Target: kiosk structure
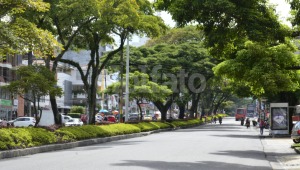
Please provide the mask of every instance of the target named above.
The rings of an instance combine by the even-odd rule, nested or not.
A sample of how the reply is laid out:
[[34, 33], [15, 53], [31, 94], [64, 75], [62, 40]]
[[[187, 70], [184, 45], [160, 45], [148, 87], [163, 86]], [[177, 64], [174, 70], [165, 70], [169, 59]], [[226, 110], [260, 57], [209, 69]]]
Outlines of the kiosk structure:
[[269, 131], [270, 135], [274, 136], [277, 135], [288, 135], [289, 133], [289, 110], [288, 103], [270, 103], [270, 115], [269, 119], [270, 123], [270, 129]]

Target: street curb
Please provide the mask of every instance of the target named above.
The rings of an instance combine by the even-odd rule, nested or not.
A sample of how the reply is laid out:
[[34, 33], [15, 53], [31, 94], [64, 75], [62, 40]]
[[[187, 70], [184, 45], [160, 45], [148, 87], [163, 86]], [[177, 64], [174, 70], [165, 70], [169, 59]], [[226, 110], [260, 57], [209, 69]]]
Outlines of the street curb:
[[294, 147], [295, 152], [298, 154], [300, 154], [300, 147]]

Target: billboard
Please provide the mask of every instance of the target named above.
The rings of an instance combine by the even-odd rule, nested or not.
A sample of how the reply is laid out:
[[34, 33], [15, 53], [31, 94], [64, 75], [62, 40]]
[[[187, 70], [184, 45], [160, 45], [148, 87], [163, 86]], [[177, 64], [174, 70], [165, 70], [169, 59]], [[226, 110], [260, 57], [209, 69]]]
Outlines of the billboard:
[[277, 107], [279, 108], [275, 107], [277, 108], [271, 108], [271, 112], [272, 126], [271, 128], [274, 130], [287, 130], [288, 128], [288, 126], [287, 107]]
[[289, 116], [288, 107], [288, 103], [271, 103], [270, 106], [270, 112], [271, 110], [270, 117], [270, 131], [269, 129], [270, 135], [276, 135], [289, 134], [289, 122], [288, 120]]

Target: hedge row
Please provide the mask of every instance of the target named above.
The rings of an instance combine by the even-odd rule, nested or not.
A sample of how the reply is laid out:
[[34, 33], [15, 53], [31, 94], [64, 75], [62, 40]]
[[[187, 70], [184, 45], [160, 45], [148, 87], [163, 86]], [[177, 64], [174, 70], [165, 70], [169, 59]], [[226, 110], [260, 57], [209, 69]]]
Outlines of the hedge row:
[[30, 147], [44, 145], [48, 144], [55, 143], [57, 142], [57, 138], [55, 134], [51, 132], [41, 128], [5, 128], [1, 129], [0, 130], [0, 150], [17, 149]]
[[31, 128], [33, 127], [25, 128], [4, 128], [0, 129], [0, 150], [4, 150], [25, 148], [43, 145], [49, 144], [70, 142], [82, 140], [86, 139], [106, 137], [119, 135], [136, 133], [150, 131], [160, 129], [188, 126], [195, 125], [201, 123], [200, 120], [194, 119], [188, 120], [176, 120], [169, 122], [164, 123], [162, 122], [142, 122], [133, 124], [125, 123], [102, 125], [86, 125], [78, 127], [62, 127], [52, 132], [43, 128]]

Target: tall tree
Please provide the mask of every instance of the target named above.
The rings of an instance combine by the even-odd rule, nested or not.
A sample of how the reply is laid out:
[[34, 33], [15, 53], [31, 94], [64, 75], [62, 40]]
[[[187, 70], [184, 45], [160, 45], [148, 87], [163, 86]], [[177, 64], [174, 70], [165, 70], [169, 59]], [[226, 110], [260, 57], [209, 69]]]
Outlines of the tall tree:
[[210, 48], [210, 52], [213, 56], [224, 59], [231, 58], [235, 55], [236, 51], [243, 43], [247, 39], [258, 42], [266, 42], [266, 40], [273, 43], [281, 43], [285, 42], [285, 37], [290, 34], [287, 28], [282, 26], [278, 20], [278, 17], [276, 16], [274, 6], [269, 5], [267, 1], [263, 0], [242, 0], [238, 1], [232, 0], [220, 0], [216, 1], [206, 0], [201, 1], [195, 0], [157, 0], [155, 4], [158, 9], [167, 10], [172, 16], [179, 26], [183, 26], [192, 23], [200, 24], [198, 25], [204, 30], [206, 46]]
[[[40, 27], [48, 30], [58, 37], [59, 41], [63, 44], [63, 50], [59, 51], [55, 59], [50, 57], [46, 61], [48, 68], [55, 72], [59, 62], [68, 63], [76, 67], [79, 71], [84, 84], [84, 87], [88, 94], [89, 113], [91, 114], [91, 123], [93, 120], [95, 112], [96, 90], [98, 76], [105, 65], [114, 55], [123, 49], [124, 41], [129, 34], [135, 33], [146, 34], [151, 37], [159, 34], [165, 27], [161, 19], [154, 16], [149, 2], [144, 0], [143, 1], [119, 0], [113, 2], [108, 0], [90, 0], [86, 1], [70, 0], [62, 0], [46, 1], [50, 3], [51, 7], [49, 11], [45, 13], [35, 13], [37, 12], [26, 13], [26, 15]], [[73, 49], [84, 48], [88, 47], [91, 51], [91, 58], [86, 71], [80, 67], [80, 64], [69, 60], [64, 60], [63, 56], [70, 47]], [[98, 62], [100, 57], [99, 50], [100, 43], [113, 43], [112, 33], [120, 37], [120, 44], [118, 48], [110, 52], [107, 58], [102, 63]], [[50, 96], [50, 100], [56, 123], [59, 123], [59, 116], [55, 96]], [[50, 63], [51, 59], [53, 63], [50, 68]], [[88, 80], [90, 76], [90, 83]]]
[[[138, 107], [139, 107], [140, 113], [140, 118], [142, 118], [142, 111], [141, 104], [144, 102], [165, 102], [166, 98], [172, 94], [172, 92], [167, 86], [161, 85], [158, 84], [149, 80], [149, 75], [144, 73], [141, 73], [137, 71], [133, 72], [135, 73], [130, 73], [129, 76], [129, 90], [130, 88], [129, 99], [131, 100], [135, 100]], [[118, 94], [121, 85], [120, 81], [109, 86], [108, 87], [105, 91], [105, 93], [114, 94]], [[125, 89], [125, 83], [122, 84], [124, 84], [122, 88]]]
[[[108, 61], [112, 59], [118, 52], [122, 51], [126, 38], [133, 34], [141, 35], [145, 34], [149, 37], [154, 37], [160, 35], [166, 28], [162, 19], [154, 15], [154, 11], [152, 10], [150, 2], [146, 0], [138, 1], [125, 0], [120, 0], [112, 2], [108, 0], [104, 0], [98, 3], [98, 7], [95, 11], [96, 20], [84, 26], [82, 30], [79, 31], [80, 36], [75, 39], [75, 44], [79, 47], [83, 47], [87, 46], [91, 51], [89, 64], [86, 71], [82, 70], [80, 64], [70, 60], [60, 59], [59, 61], [70, 64], [78, 69], [84, 84], [84, 87], [88, 94], [88, 98], [90, 123], [95, 123], [97, 85], [98, 77], [102, 70], [106, 65]], [[110, 51], [102, 61], [99, 60], [101, 56], [99, 51], [101, 44], [113, 43], [112, 33], [116, 35], [120, 38], [120, 44], [117, 49]], [[89, 75], [91, 77], [89, 81], [88, 80]]]
[[265, 94], [272, 93], [277, 93], [281, 91], [291, 91], [295, 90], [299, 88], [299, 77], [297, 71], [286, 69], [295, 65], [299, 65], [300, 60], [298, 55], [294, 53], [295, 47], [291, 44], [282, 44], [275, 46], [270, 47], [266, 47], [258, 43], [246, 42], [245, 49], [240, 50], [237, 54], [236, 58], [229, 60], [227, 60], [218, 65], [214, 70], [216, 74], [225, 76], [229, 79], [232, 79], [236, 82], [241, 82], [250, 88], [251, 92], [258, 97], [260, 97]]

